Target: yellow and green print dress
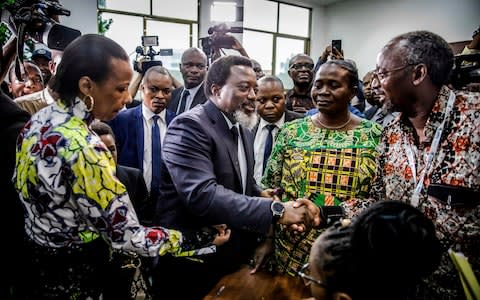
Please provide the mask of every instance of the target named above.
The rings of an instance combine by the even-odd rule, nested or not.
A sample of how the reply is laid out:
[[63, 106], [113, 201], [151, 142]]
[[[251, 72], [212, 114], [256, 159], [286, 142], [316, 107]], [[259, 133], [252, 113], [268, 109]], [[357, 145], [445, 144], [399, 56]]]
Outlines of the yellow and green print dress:
[[[362, 120], [359, 126], [352, 130], [342, 131], [319, 128], [312, 123], [311, 116], [286, 123], [278, 133], [272, 153], [267, 165], [262, 182], [263, 188], [279, 188], [283, 190], [282, 201], [294, 200], [298, 198], [308, 198], [319, 206], [342, 205], [348, 202], [356, 201], [367, 196], [376, 168], [375, 162], [376, 150], [381, 134], [381, 126], [368, 120]], [[276, 225], [274, 244], [275, 254], [273, 263], [278, 272], [295, 276], [297, 271], [308, 261], [308, 254], [313, 243], [321, 232], [319, 229], [313, 229], [302, 234], [292, 233], [283, 225]]]

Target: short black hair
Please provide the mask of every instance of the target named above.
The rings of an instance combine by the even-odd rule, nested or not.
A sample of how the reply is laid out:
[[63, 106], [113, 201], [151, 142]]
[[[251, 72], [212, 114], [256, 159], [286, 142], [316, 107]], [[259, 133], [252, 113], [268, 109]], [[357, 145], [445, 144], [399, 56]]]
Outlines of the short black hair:
[[241, 66], [246, 66], [252, 68], [254, 68], [250, 59], [242, 56], [232, 55], [224, 56], [219, 58], [213, 62], [208, 71], [206, 76], [204, 90], [206, 96], [212, 96], [211, 90], [210, 90], [213, 85], [224, 86], [226, 82], [230, 76], [231, 72], [231, 67], [236, 65]]
[[59, 96], [59, 97], [67, 106], [71, 106], [79, 93], [78, 83], [81, 77], [87, 76], [97, 83], [101, 83], [108, 79], [112, 68], [112, 58], [120, 59], [128, 62], [129, 58], [124, 49], [114, 41], [101, 35], [95, 34], [87, 34], [77, 38], [66, 47], [61, 61], [59, 65], [51, 87]]
[[146, 71], [143, 78], [144, 78], [144, 82], [146, 79], [147, 81], [150, 76], [150, 74], [154, 72], [157, 73], [170, 77], [170, 74], [166, 68], [162, 66], [152, 66]]
[[111, 135], [114, 139], [115, 141], [115, 136], [113, 131], [111, 127], [107, 124], [101, 121], [96, 120], [90, 124], [90, 127], [93, 132], [95, 132], [98, 136], [105, 135]]
[[452, 49], [449, 45], [443, 38], [436, 34], [428, 31], [414, 31], [402, 34], [394, 38], [388, 42], [384, 49], [390, 49], [396, 47], [403, 50], [404, 59], [406, 65], [426, 64], [428, 75], [430, 79], [435, 86], [440, 87], [447, 83], [454, 64], [454, 57]]
[[[349, 62], [350, 61], [333, 59], [334, 60], [329, 60], [322, 64], [320, 68], [330, 65], [335, 65], [347, 71], [348, 71], [349, 87], [352, 88], [358, 88], [358, 83], [359, 81], [357, 68], [351, 63]], [[319, 72], [318, 70], [317, 73]]]
[[263, 77], [259, 79], [258, 80], [258, 84], [259, 84], [263, 82], [273, 82], [278, 83], [283, 91], [284, 87], [283, 83], [279, 77], [271, 75], [268, 75]]
[[348, 294], [354, 299], [385, 299], [385, 294], [390, 299], [407, 299], [409, 294], [422, 277], [426, 276], [435, 270], [440, 261], [441, 247], [432, 222], [422, 212], [410, 205], [399, 201], [381, 201], [372, 205], [358, 216], [349, 227], [337, 223], [328, 229], [321, 235], [322, 241], [314, 244], [319, 250], [313, 260], [318, 269], [326, 274], [324, 281], [330, 293], [335, 292], [344, 292]]

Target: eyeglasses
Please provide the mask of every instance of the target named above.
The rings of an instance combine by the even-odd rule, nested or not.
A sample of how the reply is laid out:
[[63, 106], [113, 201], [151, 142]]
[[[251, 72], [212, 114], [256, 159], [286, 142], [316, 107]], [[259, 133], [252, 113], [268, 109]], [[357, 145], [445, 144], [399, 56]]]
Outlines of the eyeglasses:
[[314, 66], [314, 64], [306, 63], [296, 63], [298, 64], [294, 64], [289, 67], [290, 69], [301, 70], [303, 68], [307, 69], [308, 70], [313, 70]]
[[319, 286], [326, 288], [326, 284], [321, 281], [314, 278], [310, 275], [309, 267], [309, 263], [306, 263], [297, 273], [303, 280], [305, 285], [308, 286], [313, 283], [318, 285]]
[[406, 65], [391, 69], [392, 70], [388, 70], [381, 72], [380, 72], [377, 70], [374, 71], [374, 75], [376, 75], [380, 81], [388, 77], [392, 73], [396, 71], [399, 71], [404, 69], [410, 66], [415, 65], [413, 64], [406, 64]]

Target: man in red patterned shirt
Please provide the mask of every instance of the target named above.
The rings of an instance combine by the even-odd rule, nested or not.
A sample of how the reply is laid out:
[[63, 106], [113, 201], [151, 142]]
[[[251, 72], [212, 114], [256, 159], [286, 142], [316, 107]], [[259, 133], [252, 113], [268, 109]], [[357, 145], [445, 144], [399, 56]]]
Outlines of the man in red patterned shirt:
[[371, 196], [377, 200], [395, 200], [409, 203], [423, 211], [435, 224], [437, 233], [443, 247], [443, 254], [440, 267], [417, 288], [416, 295], [417, 299], [455, 299], [464, 297], [459, 276], [447, 253], [447, 249], [463, 252], [468, 258], [478, 279], [480, 272], [480, 94], [452, 91], [445, 86], [453, 64], [453, 54], [447, 42], [436, 34], [425, 31], [414, 31], [397, 36], [385, 45], [378, 56], [376, 74], [384, 91], [400, 115], [385, 128], [379, 148], [379, 155], [377, 163], [377, 176], [373, 186]]

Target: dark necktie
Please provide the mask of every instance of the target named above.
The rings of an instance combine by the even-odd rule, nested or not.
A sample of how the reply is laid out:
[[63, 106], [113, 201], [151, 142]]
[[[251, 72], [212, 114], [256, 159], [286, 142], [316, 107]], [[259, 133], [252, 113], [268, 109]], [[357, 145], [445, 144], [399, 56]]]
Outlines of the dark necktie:
[[236, 126], [234, 126], [230, 129], [232, 136], [233, 140], [235, 144], [237, 147], [237, 149], [235, 150], [239, 151], [237, 150], [238, 148], [238, 138], [239, 134], [238, 129]]
[[159, 116], [155, 114], [152, 118], [153, 122], [152, 127], [152, 165], [151, 188], [151, 193], [152, 197], [156, 197], [158, 195], [158, 191], [160, 179], [161, 152], [160, 130], [158, 123]]
[[189, 96], [189, 91], [185, 89], [183, 93], [177, 113], [177, 115], [178, 115], [184, 112], [186, 108], [187, 97]]
[[266, 139], [264, 152], [263, 163], [263, 169], [262, 174], [265, 172], [266, 166], [268, 160], [272, 150], [273, 140], [273, 135], [272, 133], [273, 129], [277, 127], [277, 126], [273, 124], [270, 124], [266, 126], [266, 127], [268, 131], [267, 137]]

